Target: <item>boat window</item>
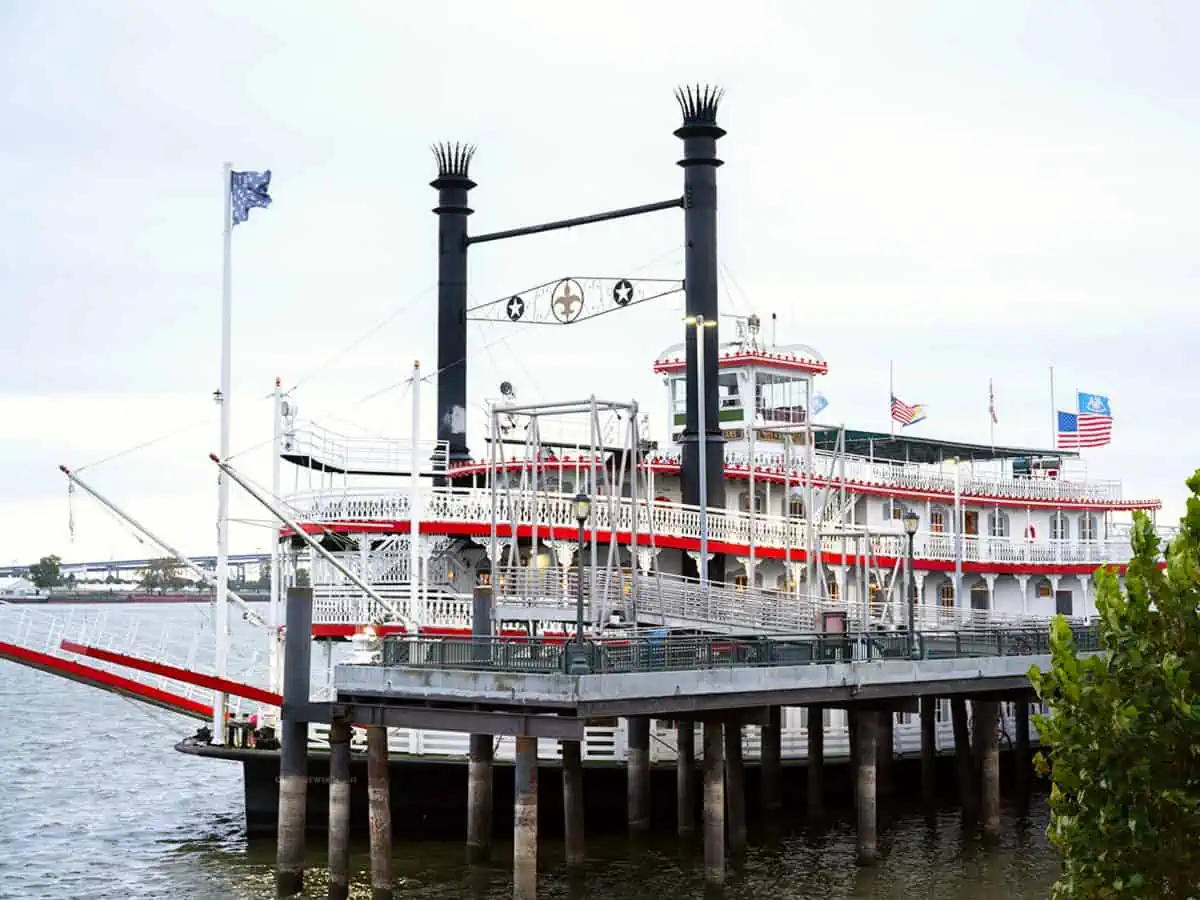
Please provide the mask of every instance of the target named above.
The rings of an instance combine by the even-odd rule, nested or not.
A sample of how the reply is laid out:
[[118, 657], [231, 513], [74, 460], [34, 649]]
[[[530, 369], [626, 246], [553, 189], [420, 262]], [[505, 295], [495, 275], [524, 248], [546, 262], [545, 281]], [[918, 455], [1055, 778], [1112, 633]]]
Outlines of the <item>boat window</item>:
[[755, 391], [755, 400], [757, 412], [767, 421], [791, 423], [803, 423], [805, 419], [806, 387], [805, 379], [790, 375], [774, 373], [759, 373], [756, 378]]
[[1084, 513], [1079, 518], [1079, 536], [1081, 541], [1093, 541], [1097, 539], [1097, 523], [1095, 515], [1088, 513]]
[[933, 507], [930, 512], [930, 520], [929, 529], [932, 534], [941, 534], [945, 533], [946, 514], [945, 510], [939, 507]]
[[[739, 501], [740, 509], [744, 512], [750, 512], [750, 492], [747, 490], [741, 492]], [[756, 490], [755, 493], [755, 507], [754, 511], [761, 514], [765, 508], [765, 494]]]
[[939, 594], [941, 606], [946, 607], [954, 607], [954, 583], [948, 580], [942, 583], [939, 590]]
[[896, 521], [900, 521], [905, 511], [904, 505], [899, 501], [893, 498], [888, 498], [884, 500], [884, 518]]
[[719, 408], [723, 410], [736, 408], [740, 409], [742, 405], [738, 384], [738, 377], [736, 372], [721, 373], [718, 377]]
[[1069, 539], [1070, 535], [1069, 518], [1062, 511], [1056, 511], [1051, 514], [1051, 539], [1064, 541]]
[[686, 414], [686, 381], [684, 377], [673, 377], [670, 382], [672, 415], [682, 415]]
[[992, 537], [1007, 537], [1010, 533], [1010, 522], [1008, 514], [1001, 510], [993, 510], [989, 515], [989, 535]]
[[989, 593], [986, 583], [974, 585], [970, 593], [970, 602], [972, 610], [987, 610], [989, 607]]
[[805, 514], [804, 498], [801, 496], [793, 494], [789, 499], [788, 508], [788, 515], [793, 518], [803, 518]]

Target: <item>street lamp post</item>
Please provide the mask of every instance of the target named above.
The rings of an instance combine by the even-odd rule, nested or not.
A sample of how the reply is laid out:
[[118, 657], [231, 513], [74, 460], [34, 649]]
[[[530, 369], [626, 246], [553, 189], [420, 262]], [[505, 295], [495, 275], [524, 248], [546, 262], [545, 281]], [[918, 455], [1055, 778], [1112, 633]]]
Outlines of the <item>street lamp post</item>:
[[902, 517], [904, 530], [907, 536], [907, 567], [905, 583], [905, 587], [908, 615], [908, 630], [911, 637], [915, 632], [915, 600], [913, 588], [915, 582], [913, 565], [914, 551], [914, 540], [919, 524], [919, 516], [909, 509]]
[[574, 501], [574, 510], [578, 525], [579, 564], [577, 570], [576, 617], [576, 639], [572, 646], [573, 650], [568, 659], [568, 672], [572, 674], [586, 673], [590, 668], [584, 643], [584, 585], [582, 560], [585, 546], [585, 524], [590, 516], [591, 500], [585, 493], [578, 493]]

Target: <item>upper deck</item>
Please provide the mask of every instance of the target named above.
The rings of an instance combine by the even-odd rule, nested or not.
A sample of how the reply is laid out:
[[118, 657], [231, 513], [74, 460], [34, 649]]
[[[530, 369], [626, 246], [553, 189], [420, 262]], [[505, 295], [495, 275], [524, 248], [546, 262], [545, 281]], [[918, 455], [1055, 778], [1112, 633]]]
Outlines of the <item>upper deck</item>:
[[[818, 489], [845, 487], [848, 492], [952, 502], [957, 490], [953, 461], [936, 464], [898, 461], [814, 449], [811, 468], [800, 450], [788, 452], [768, 450], [751, 454], [730, 450], [725, 453], [727, 479], [749, 479], [752, 468], [756, 479], [787, 485], [808, 485], [810, 473], [812, 485]], [[1157, 510], [1162, 502], [1155, 498], [1127, 499], [1122, 496], [1122, 483], [1117, 480], [1094, 480], [1058, 470], [1053, 477], [1043, 474], [1013, 474], [1010, 467], [973, 460], [958, 465], [957, 492], [960, 499], [988, 505], [1042, 508], [1079, 507], [1120, 510]], [[663, 476], [678, 476], [681, 466], [681, 452], [676, 449], [652, 451], [640, 466]], [[592, 465], [591, 456], [571, 452], [538, 461], [538, 468], [545, 473], [586, 469]], [[451, 479], [485, 479], [491, 467], [487, 461], [473, 461], [450, 469], [447, 473]], [[502, 471], [518, 472], [529, 468], [528, 461], [508, 460], [496, 465]]]

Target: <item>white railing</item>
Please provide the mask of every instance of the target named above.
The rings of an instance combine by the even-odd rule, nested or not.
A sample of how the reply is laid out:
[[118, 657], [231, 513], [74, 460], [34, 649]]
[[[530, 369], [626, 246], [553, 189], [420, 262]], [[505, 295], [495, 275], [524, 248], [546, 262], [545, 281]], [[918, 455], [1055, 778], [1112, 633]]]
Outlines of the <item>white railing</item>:
[[[1036, 476], [1007, 476], [996, 473], [974, 473], [967, 465], [959, 476], [959, 492], [965, 496], [1043, 501], [1068, 500], [1118, 501], [1122, 499], [1121, 481], [1111, 480], [1080, 481]], [[894, 463], [850, 455], [844, 457], [824, 451], [813, 451], [813, 482], [823, 487], [831, 470], [835, 481], [840, 480], [843, 464], [846, 481], [896, 488], [954, 495], [955, 487], [954, 474], [929, 465]], [[753, 460], [758, 467], [785, 473], [794, 481], [802, 480], [807, 473], [804, 457], [793, 452], [791, 460], [783, 453], [756, 453]], [[727, 465], [748, 467], [751, 461], [747, 454], [728, 453], [726, 459]], [[667, 451], [650, 460], [680, 465], [679, 451]]]
[[[1026, 563], [1036, 565], [1126, 563], [1131, 555], [1127, 532], [1118, 532], [1112, 537], [1097, 540], [961, 536], [962, 559], [974, 562]], [[342, 491], [310, 492], [289, 497], [288, 503], [304, 521], [331, 523], [342, 521], [407, 521], [410, 512], [407, 492], [348, 488]], [[654, 532], [655, 536], [699, 540], [701, 516], [699, 507], [661, 503], [650, 505], [640, 502], [635, 513], [629, 498], [609, 499], [600, 496], [592, 505], [593, 518], [588, 531], [629, 533], [635, 525], [641, 536]], [[806, 523], [801, 519], [712, 508], [707, 515], [708, 541], [747, 546], [753, 532], [755, 547], [775, 549], [803, 548], [806, 544]], [[497, 519], [502, 536], [511, 522], [573, 532], [577, 528], [572, 495], [522, 492], [496, 492]], [[476, 539], [490, 533], [493, 496], [488, 489], [425, 489], [423, 520], [472, 524], [478, 527]], [[953, 561], [958, 558], [958, 539], [952, 534], [924, 533], [917, 536], [913, 552], [918, 559]], [[898, 533], [871, 534], [873, 555], [898, 559], [906, 553], [906, 537]], [[842, 538], [828, 536], [821, 541], [824, 552], [841, 553]], [[866, 533], [862, 525], [844, 529], [849, 533]], [[854, 539], [846, 540], [846, 553], [853, 553]], [[1159, 528], [1164, 537], [1173, 535], [1175, 529]]]
[[[469, 751], [469, 736], [464, 733], [398, 728], [389, 728], [388, 733], [389, 752], [466, 759]], [[586, 727], [581, 755], [586, 761], [623, 762], [627, 757], [627, 722], [621, 719], [613, 726]], [[806, 759], [809, 752], [804, 708], [784, 708], [781, 732], [781, 756], [785, 759]], [[915, 714], [897, 714], [893, 732], [893, 750], [896, 755], [915, 756], [921, 751], [920, 718]], [[848, 730], [843, 712], [835, 709], [824, 728], [823, 753], [826, 760], [846, 760], [849, 756]], [[651, 762], [671, 762], [677, 758], [677, 731], [663, 720], [652, 720], [650, 748]], [[953, 751], [954, 741], [948, 701], [942, 701], [935, 725], [935, 746], [939, 753]], [[742, 730], [743, 755], [748, 760], [759, 760], [761, 756], [761, 727], [745, 725]], [[1007, 749], [1015, 734], [1015, 712], [1011, 703], [1002, 703], [1000, 725], [1009, 741], [1002, 741], [1002, 748]], [[509, 762], [515, 758], [514, 738], [497, 736], [493, 743], [495, 759]], [[538, 759], [550, 761], [561, 759], [561, 744], [558, 740], [540, 739], [537, 745]], [[310, 748], [328, 749], [329, 725], [312, 725], [309, 732]], [[365, 731], [356, 727], [352, 731], [351, 744], [354, 749], [365, 749]], [[1029, 730], [1032, 743], [1039, 739], [1036, 726], [1031, 720]]]
[[[306, 456], [340, 471], [382, 474], [406, 474], [412, 471], [414, 463], [412, 441], [405, 439], [397, 439], [374, 436], [356, 436], [337, 433], [315, 423], [304, 421], [283, 434], [283, 452], [288, 455]], [[448, 464], [448, 444], [444, 441], [418, 441], [415, 464], [418, 472], [444, 472]]]
[[[59, 659], [74, 661], [189, 700], [211, 706], [213, 691], [195, 685], [64, 650], [61, 645], [65, 641], [211, 675], [215, 672], [215, 642], [211, 629], [162, 626], [133, 611], [110, 607], [73, 607], [62, 612], [44, 607], [0, 602], [0, 640]], [[235, 645], [230, 648], [228, 674], [229, 679], [266, 688], [265, 643], [261, 649]], [[230, 696], [227, 702], [231, 713], [251, 712], [259, 707], [254, 702]]]
[[[677, 575], [610, 572], [597, 568], [594, 594], [592, 573], [585, 568], [582, 573], [586, 620], [590, 624], [603, 624], [613, 612], [619, 612], [626, 622], [747, 633], [809, 633], [821, 630], [822, 612], [844, 613], [848, 630], [863, 630], [864, 605], [853, 596], [847, 602], [790, 591], [743, 587], [716, 582], [703, 586], [697, 581]], [[506, 568], [493, 571], [496, 607], [522, 610], [527, 619], [561, 631], [575, 616], [562, 614], [576, 609], [580, 572], [555, 567], [546, 569]], [[424, 627], [470, 628], [474, 603], [470, 594], [432, 585], [416, 608], [410, 607], [410, 588], [405, 584], [374, 585], [376, 590]], [[345, 580], [314, 586], [314, 624], [361, 624], [386, 622], [389, 614]], [[917, 605], [917, 627], [926, 630], [977, 629], [1049, 626], [1049, 617], [933, 605]], [[877, 597], [866, 605], [866, 628], [896, 628], [907, 624], [907, 613], [897, 591], [891, 599]]]

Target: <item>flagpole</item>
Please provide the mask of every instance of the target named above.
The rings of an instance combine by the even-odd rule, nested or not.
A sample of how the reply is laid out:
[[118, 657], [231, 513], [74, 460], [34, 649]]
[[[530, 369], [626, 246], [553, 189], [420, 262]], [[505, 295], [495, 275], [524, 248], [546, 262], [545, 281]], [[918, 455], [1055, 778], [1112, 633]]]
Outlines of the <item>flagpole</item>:
[[1050, 386], [1051, 430], [1051, 448], [1057, 448], [1057, 436], [1058, 432], [1057, 423], [1057, 415], [1055, 395], [1054, 368], [1051, 364], [1049, 368]]
[[995, 440], [994, 431], [995, 427], [994, 400], [994, 384], [992, 379], [989, 379], [989, 426], [991, 450], [995, 454]]
[[889, 414], [891, 434], [894, 438], [895, 430], [895, 419], [892, 413], [892, 402], [894, 398], [894, 361], [889, 359]]
[[[231, 283], [232, 227], [232, 163], [226, 162], [223, 167], [224, 213], [220, 397], [220, 459], [227, 464], [230, 456], [231, 381], [231, 330], [232, 294]], [[228, 534], [230, 487], [228, 475], [221, 469], [218, 476], [217, 554], [215, 612], [215, 674], [219, 677], [227, 676], [228, 634]], [[225, 693], [214, 692], [212, 728], [212, 740], [214, 744], [225, 744]]]

